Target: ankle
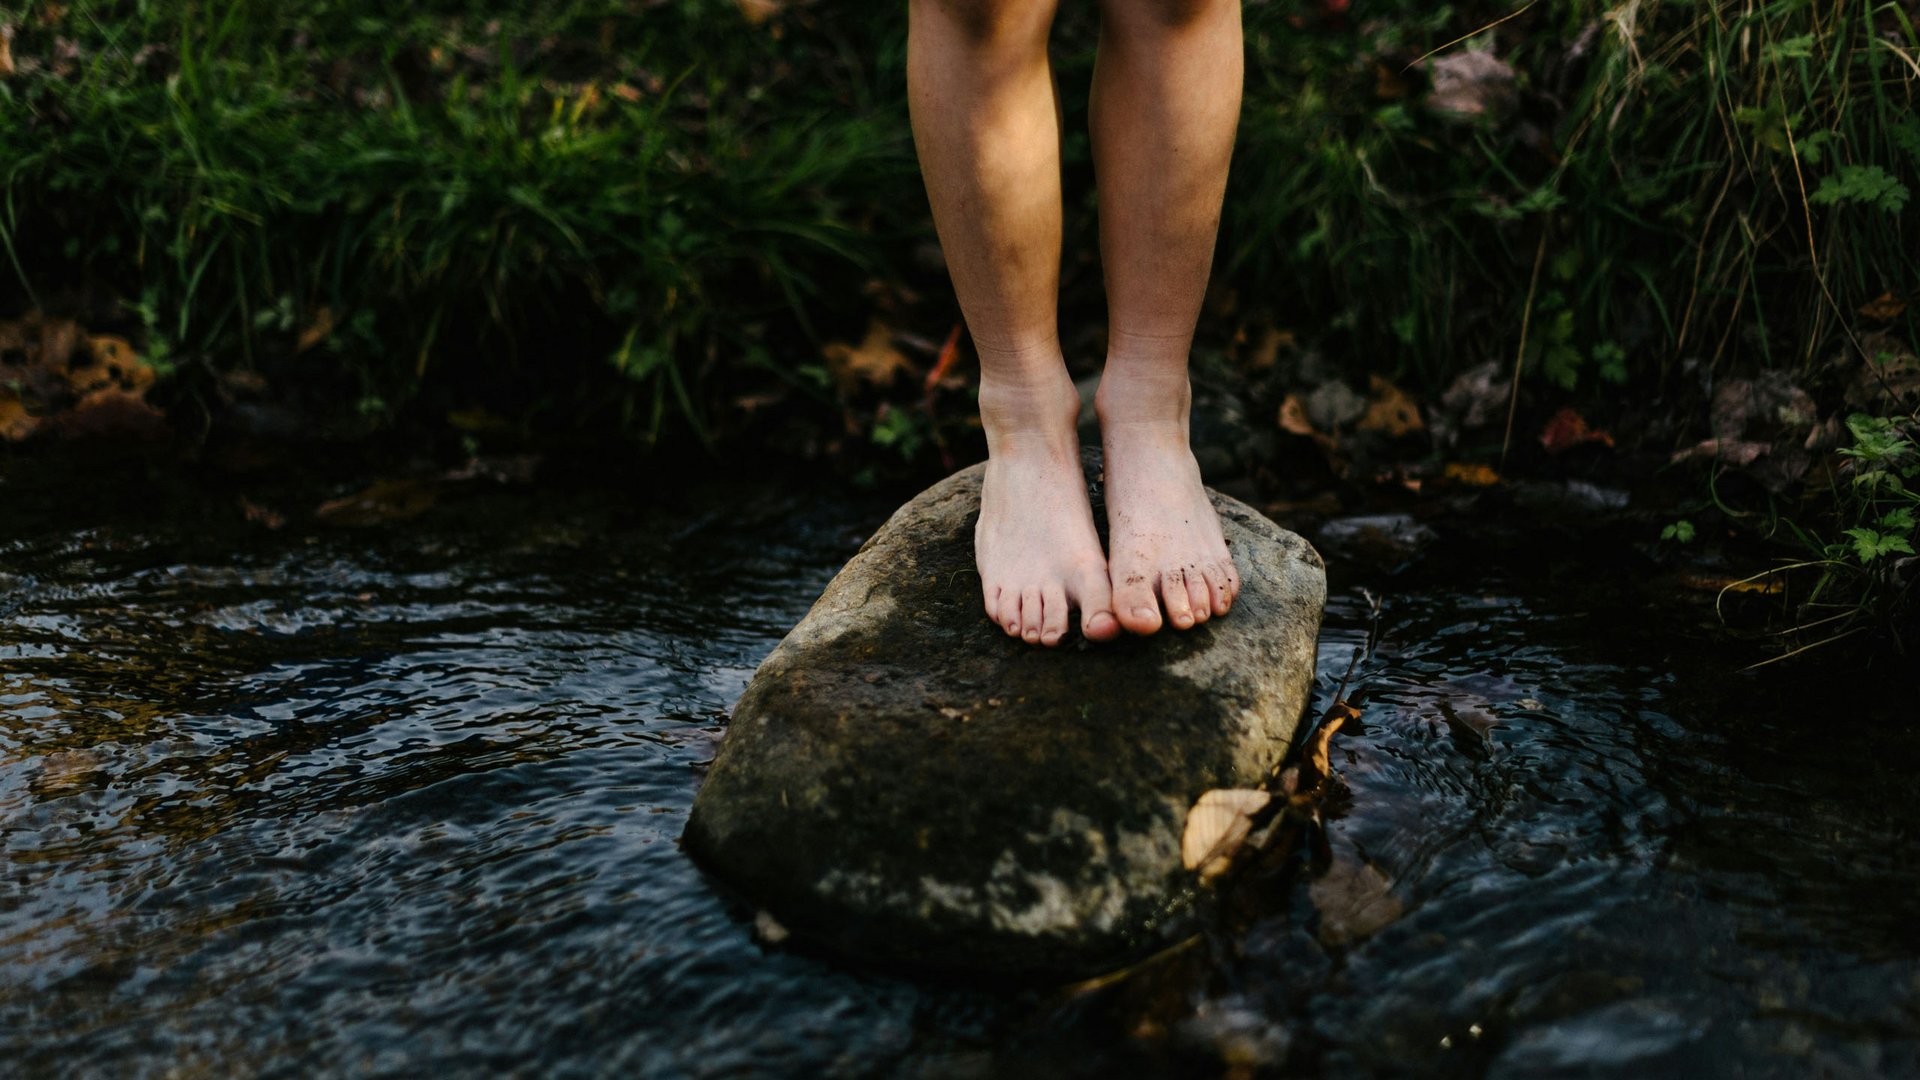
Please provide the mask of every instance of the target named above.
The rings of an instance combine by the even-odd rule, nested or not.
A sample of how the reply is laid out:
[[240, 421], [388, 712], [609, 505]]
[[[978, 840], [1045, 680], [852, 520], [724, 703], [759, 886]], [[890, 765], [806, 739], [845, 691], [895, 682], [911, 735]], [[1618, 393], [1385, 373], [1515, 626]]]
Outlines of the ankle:
[[1004, 374], [982, 377], [978, 405], [991, 456], [1023, 448], [1042, 448], [1055, 452], [1074, 453], [1077, 447], [1077, 428], [1080, 406], [1080, 398], [1062, 363], [1049, 370], [1014, 376]]
[[1103, 432], [1110, 435], [1134, 430], [1176, 433], [1182, 441], [1186, 440], [1192, 398], [1191, 387], [1183, 364], [1177, 369], [1146, 369], [1122, 363], [1110, 358], [1095, 399], [1095, 407]]

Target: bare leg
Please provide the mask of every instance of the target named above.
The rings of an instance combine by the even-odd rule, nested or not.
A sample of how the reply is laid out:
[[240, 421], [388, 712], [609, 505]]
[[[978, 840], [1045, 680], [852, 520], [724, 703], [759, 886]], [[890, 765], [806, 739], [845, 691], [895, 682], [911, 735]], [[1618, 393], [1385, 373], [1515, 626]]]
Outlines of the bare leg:
[[1056, 645], [1068, 630], [1070, 609], [1078, 607], [1084, 636], [1103, 641], [1121, 632], [1111, 609], [1109, 580], [1081, 474], [1076, 429], [1079, 401], [1063, 363], [1057, 328], [1057, 296], [1062, 226], [1058, 116], [1046, 41], [1057, 0], [911, 0], [908, 87], [915, 142], [951, 278], [982, 364], [980, 407], [989, 453], [975, 542], [986, 613], [1010, 634], [1035, 644]]
[[1117, 617], [1133, 633], [1153, 633], [1166, 621], [1182, 630], [1227, 612], [1241, 584], [1187, 440], [1191, 397], [1186, 364], [1208, 277], [1239, 110], [1243, 61], [1239, 0], [1102, 0], [1102, 28], [1095, 74], [1092, 121], [1104, 271], [1110, 310], [1108, 358], [1097, 400], [1105, 450], [1111, 574]]

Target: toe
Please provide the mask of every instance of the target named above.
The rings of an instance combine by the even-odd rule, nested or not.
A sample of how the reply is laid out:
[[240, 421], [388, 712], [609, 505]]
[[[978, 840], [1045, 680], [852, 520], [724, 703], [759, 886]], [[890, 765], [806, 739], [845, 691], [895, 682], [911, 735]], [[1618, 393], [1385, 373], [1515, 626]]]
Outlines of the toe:
[[1020, 636], [1030, 644], [1040, 642], [1044, 612], [1039, 586], [1029, 586], [1021, 592]]
[[1011, 636], [1019, 637], [1021, 631], [1020, 608], [1020, 593], [1010, 589], [1001, 589], [997, 598], [996, 621]]
[[1114, 615], [1112, 590], [1105, 567], [1101, 566], [1087, 571], [1080, 576], [1073, 594], [1080, 608], [1082, 635], [1092, 641], [1109, 641], [1121, 632], [1121, 625]]
[[1000, 591], [998, 587], [983, 587], [983, 596], [984, 608], [987, 618], [997, 624], [1004, 625], [1005, 620], [1000, 616], [999, 607]]
[[1058, 583], [1048, 585], [1042, 592], [1043, 617], [1039, 637], [1040, 644], [1053, 647], [1064, 637], [1068, 627], [1069, 604], [1064, 587]]
[[1161, 629], [1162, 621], [1160, 605], [1154, 594], [1150, 577], [1139, 573], [1130, 573], [1112, 580], [1112, 593], [1113, 609], [1118, 622], [1126, 631], [1137, 634], [1151, 634]]
[[1233, 597], [1229, 588], [1230, 574], [1229, 568], [1223, 564], [1215, 564], [1209, 570], [1207, 574], [1211, 607], [1215, 617], [1225, 615], [1231, 607]]
[[1197, 563], [1186, 570], [1186, 582], [1190, 604], [1196, 623], [1205, 623], [1213, 614], [1211, 588], [1206, 575]]
[[1166, 611], [1168, 620], [1175, 628], [1183, 630], [1191, 628], [1195, 622], [1183, 571], [1177, 567], [1163, 570], [1160, 576], [1160, 595]]

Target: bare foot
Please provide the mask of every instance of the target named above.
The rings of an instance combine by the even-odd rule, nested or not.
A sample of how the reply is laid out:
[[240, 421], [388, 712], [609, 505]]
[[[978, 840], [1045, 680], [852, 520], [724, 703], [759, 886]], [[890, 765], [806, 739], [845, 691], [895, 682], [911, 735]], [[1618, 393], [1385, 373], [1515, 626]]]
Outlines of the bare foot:
[[1124, 629], [1137, 634], [1154, 634], [1165, 622], [1182, 631], [1228, 612], [1241, 585], [1216, 512], [1206, 493], [1188, 439], [1189, 386], [1183, 373], [1175, 380], [1115, 374], [1111, 363], [1097, 399], [1105, 451], [1106, 499], [1109, 527], [1109, 569], [1115, 613]]
[[1076, 431], [1079, 400], [1063, 366], [1034, 380], [1038, 385], [984, 384], [980, 396], [981, 415], [990, 448], [974, 542], [986, 613], [1009, 634], [1034, 644], [1057, 645], [1068, 632], [1071, 609], [1079, 609], [1082, 634], [1090, 640], [1103, 641], [1118, 636], [1121, 628], [1111, 609], [1109, 580], [1084, 482]]

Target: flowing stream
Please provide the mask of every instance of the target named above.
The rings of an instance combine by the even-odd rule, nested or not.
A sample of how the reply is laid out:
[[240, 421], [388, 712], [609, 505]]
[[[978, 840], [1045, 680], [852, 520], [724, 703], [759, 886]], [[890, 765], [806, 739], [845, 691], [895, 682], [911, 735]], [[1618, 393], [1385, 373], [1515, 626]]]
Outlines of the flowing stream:
[[1603, 547], [1439, 534], [1409, 566], [1336, 558], [1319, 664], [1326, 687], [1371, 643], [1354, 676], [1364, 721], [1333, 744], [1339, 778], [1320, 864], [1240, 884], [1218, 928], [1166, 962], [1113, 985], [1075, 990], [942, 985], [859, 971], [755, 942], [750, 912], [717, 895], [675, 844], [730, 707], [760, 660], [891, 507], [890, 499], [770, 482], [718, 482], [672, 497], [629, 485], [459, 486], [414, 517], [358, 528], [321, 527], [304, 513], [331, 491], [276, 490], [285, 526], [248, 521], [235, 483], [19, 461], [0, 467], [0, 1074], [34, 1076], [841, 1076], [1476, 1075], [1912, 1075], [1920, 1070], [1919, 715], [1910, 674], [1827, 675], [1812, 661], [1737, 673], [1756, 656], [1714, 625], [1710, 597], [1679, 597]]

